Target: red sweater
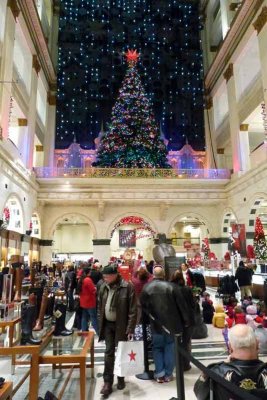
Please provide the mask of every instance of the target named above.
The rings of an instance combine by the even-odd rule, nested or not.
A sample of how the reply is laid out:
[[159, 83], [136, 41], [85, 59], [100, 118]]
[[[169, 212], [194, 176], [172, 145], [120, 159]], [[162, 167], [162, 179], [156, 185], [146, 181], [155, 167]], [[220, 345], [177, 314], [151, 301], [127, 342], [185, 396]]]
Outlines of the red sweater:
[[246, 315], [243, 313], [239, 313], [235, 314], [235, 324], [246, 324]]
[[86, 277], [83, 281], [80, 296], [80, 307], [83, 308], [95, 308], [96, 306], [96, 289], [94, 284], [90, 277]]

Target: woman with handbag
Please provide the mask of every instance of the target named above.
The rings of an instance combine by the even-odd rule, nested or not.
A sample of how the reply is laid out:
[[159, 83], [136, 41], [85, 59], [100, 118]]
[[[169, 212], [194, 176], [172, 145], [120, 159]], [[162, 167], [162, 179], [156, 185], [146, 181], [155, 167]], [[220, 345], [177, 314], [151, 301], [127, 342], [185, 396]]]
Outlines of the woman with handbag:
[[85, 267], [83, 271], [82, 277], [80, 279], [78, 283], [78, 292], [80, 296], [80, 306], [82, 309], [82, 321], [81, 325], [82, 331], [88, 331], [88, 323], [90, 319], [94, 329], [97, 335], [98, 333], [98, 328], [96, 308], [96, 289], [94, 284], [90, 277], [90, 267]]

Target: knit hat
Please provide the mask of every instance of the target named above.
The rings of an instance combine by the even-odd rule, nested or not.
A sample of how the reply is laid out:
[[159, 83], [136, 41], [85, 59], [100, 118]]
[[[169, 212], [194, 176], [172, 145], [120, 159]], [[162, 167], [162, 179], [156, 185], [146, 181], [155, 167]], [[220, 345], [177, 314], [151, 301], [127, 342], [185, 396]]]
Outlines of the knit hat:
[[117, 274], [118, 272], [118, 268], [116, 264], [109, 264], [111, 265], [106, 265], [103, 269], [102, 273], [104, 274], [102, 275], [108, 275]]
[[257, 313], [257, 309], [255, 305], [249, 305], [246, 309], [247, 314], [254, 315], [258, 314]]

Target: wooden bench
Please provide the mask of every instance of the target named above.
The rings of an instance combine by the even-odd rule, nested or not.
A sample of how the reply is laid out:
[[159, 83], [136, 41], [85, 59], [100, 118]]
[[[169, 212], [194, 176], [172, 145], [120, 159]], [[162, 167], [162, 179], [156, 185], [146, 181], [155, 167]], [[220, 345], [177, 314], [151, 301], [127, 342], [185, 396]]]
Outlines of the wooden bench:
[[11, 400], [12, 398], [12, 392], [13, 386], [12, 382], [5, 382], [3, 386], [0, 390], [0, 400]]

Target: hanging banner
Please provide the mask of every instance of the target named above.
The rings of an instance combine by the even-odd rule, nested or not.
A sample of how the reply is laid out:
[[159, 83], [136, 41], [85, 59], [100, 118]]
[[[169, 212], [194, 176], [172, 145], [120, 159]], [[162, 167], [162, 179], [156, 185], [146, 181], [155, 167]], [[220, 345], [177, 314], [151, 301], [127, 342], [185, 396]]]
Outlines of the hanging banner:
[[119, 230], [119, 247], [127, 247], [125, 248], [131, 247], [135, 247], [136, 245], [136, 231], [134, 230]]

